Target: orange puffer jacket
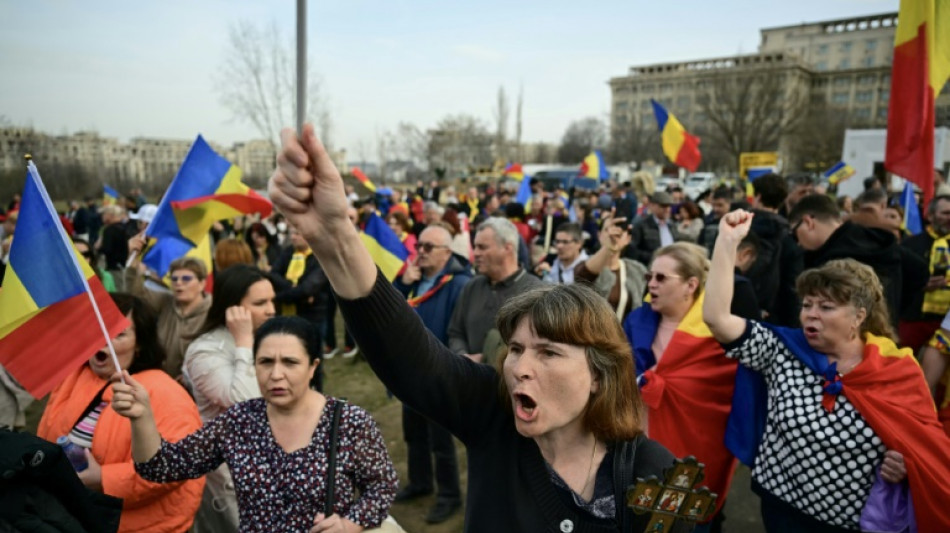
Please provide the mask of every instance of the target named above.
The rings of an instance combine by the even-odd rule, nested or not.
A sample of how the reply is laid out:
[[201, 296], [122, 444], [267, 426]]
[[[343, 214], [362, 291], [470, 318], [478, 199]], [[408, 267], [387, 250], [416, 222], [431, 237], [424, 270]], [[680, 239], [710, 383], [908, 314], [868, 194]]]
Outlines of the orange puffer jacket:
[[[135, 472], [131, 456], [131, 427], [129, 421], [116, 413], [110, 405], [105, 407], [95, 428], [91, 451], [96, 461], [101, 465], [102, 487], [104, 493], [124, 500], [119, 532], [164, 533], [188, 531], [200, 503], [205, 482], [204, 478], [175, 483], [159, 484], [146, 481]], [[160, 370], [147, 370], [136, 374], [132, 377], [147, 389], [158, 430], [164, 439], [174, 443], [200, 428], [201, 422], [196, 406], [184, 388]], [[88, 365], [83, 365], [52, 392], [38, 429], [38, 436], [53, 442], [60, 436], [67, 435], [96, 395], [107, 383], [92, 372]], [[112, 386], [105, 389], [102, 400], [112, 402]]]

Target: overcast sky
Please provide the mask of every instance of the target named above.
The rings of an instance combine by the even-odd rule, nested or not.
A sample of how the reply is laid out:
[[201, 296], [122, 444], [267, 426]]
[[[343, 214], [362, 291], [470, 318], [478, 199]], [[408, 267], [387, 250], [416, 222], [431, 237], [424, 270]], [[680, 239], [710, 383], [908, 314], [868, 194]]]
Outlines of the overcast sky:
[[[519, 86], [524, 88], [524, 140], [557, 142], [570, 121], [593, 115], [606, 118], [610, 105], [609, 78], [624, 75], [630, 66], [756, 52], [760, 28], [895, 11], [899, 0], [702, 0], [680, 1], [605, 0], [593, 2], [493, 0], [349, 0], [333, 2], [311, 0], [308, 21], [310, 63], [320, 73], [333, 121], [332, 144], [349, 149], [351, 159], [370, 157], [377, 133], [406, 120], [427, 129], [447, 114], [468, 113], [479, 117], [491, 127], [497, 88], [503, 85], [510, 96], [512, 119]], [[251, 125], [233, 120], [215, 92], [214, 74], [228, 52], [228, 28], [245, 19], [261, 25], [277, 23], [290, 46], [294, 33], [294, 0], [170, 0], [112, 1], [0, 0], [0, 114], [11, 122], [58, 134], [92, 129], [123, 140], [137, 136], [191, 139], [198, 133], [222, 144], [259, 137]]]

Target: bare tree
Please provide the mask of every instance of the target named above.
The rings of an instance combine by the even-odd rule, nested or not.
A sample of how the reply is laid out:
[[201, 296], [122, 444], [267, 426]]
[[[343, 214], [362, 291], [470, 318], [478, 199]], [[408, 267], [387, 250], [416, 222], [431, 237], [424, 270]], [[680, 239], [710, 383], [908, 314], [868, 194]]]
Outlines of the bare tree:
[[703, 139], [703, 156], [708, 168], [714, 160], [724, 159], [721, 164], [733, 169], [737, 168], [739, 155], [744, 152], [777, 151], [784, 135], [795, 130], [802, 118], [807, 99], [807, 85], [801, 81], [795, 69], [776, 67], [759, 67], [755, 69], [726, 69], [712, 73], [708, 78], [699, 82], [706, 91], [700, 91], [698, 102], [706, 121], [699, 120], [695, 133]]
[[408, 122], [400, 122], [397, 126], [393, 136], [394, 150], [397, 158], [403, 161], [406, 161], [419, 168], [425, 170], [428, 166], [429, 135], [413, 124]]
[[594, 117], [589, 117], [584, 119], [572, 122], [568, 127], [563, 136], [558, 151], [557, 158], [559, 162], [566, 164], [578, 164], [593, 150], [606, 149], [608, 140], [606, 124], [601, 119]]
[[495, 158], [505, 160], [508, 158], [507, 141], [507, 127], [509, 116], [509, 106], [506, 94], [503, 86], [499, 86], [494, 113], [496, 127], [494, 143], [495, 145]]
[[617, 125], [612, 132], [609, 154], [611, 162], [642, 162], [648, 160], [662, 160], [663, 156], [660, 134], [655, 126], [639, 125], [632, 120], [621, 125]]
[[[277, 142], [281, 127], [294, 124], [296, 114], [294, 57], [292, 48], [274, 23], [265, 28], [260, 28], [250, 21], [240, 21], [229, 28], [228, 48], [221, 67], [215, 76], [215, 86], [221, 103], [231, 112], [234, 119], [251, 123], [262, 137]], [[330, 131], [331, 123], [319, 77], [313, 69], [308, 69], [306, 119], [315, 123], [325, 145], [330, 146]]]
[[441, 179], [465, 176], [478, 168], [492, 165], [492, 136], [483, 122], [476, 117], [462, 114], [444, 117], [435, 128], [429, 132], [429, 148], [428, 152], [429, 166]]

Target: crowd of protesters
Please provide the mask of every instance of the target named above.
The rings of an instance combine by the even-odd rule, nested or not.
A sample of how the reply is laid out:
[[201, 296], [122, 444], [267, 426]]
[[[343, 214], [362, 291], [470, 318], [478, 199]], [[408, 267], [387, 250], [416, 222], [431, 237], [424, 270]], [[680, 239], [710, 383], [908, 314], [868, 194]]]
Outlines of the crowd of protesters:
[[[863, 528], [880, 483], [905, 486], [922, 517], [948, 492], [945, 478], [927, 496], [920, 493], [922, 471], [950, 472], [950, 189], [935, 170], [935, 196], [921, 211], [925, 230], [909, 234], [897, 193], [871, 177], [858, 197], [837, 196], [808, 173], [768, 174], [746, 184], [724, 181], [690, 199], [679, 186], [604, 182], [592, 190], [554, 188], [532, 179], [530, 199], [516, 202], [517, 184], [507, 180], [456, 184], [433, 181], [360, 196], [322, 156], [313, 134], [300, 140], [288, 135], [269, 191], [279, 212], [216, 223], [211, 264], [190, 255], [174, 261], [164, 277], [143, 266], [144, 231], [157, 209], [134, 190], [118, 205], [70, 202], [62, 223], [132, 326], [113, 340], [126, 382], [119, 384], [105, 347], [51, 394], [38, 433], [49, 441], [64, 436], [89, 452], [80, 480], [88, 489], [124, 499], [119, 531], [268, 531], [278, 525], [312, 531], [400, 530], [389, 516], [390, 505], [436, 494], [426, 521], [440, 523], [466, 508], [466, 531], [525, 531], [570, 525], [597, 532], [639, 526], [642, 517], [629, 517], [612, 483], [629, 448], [641, 450], [627, 474], [659, 476], [675, 457], [696, 456], [706, 467], [704, 483], [718, 494], [714, 516], [694, 531], [728, 531], [723, 508], [738, 460], [750, 464], [767, 531], [855, 531]], [[373, 419], [361, 408], [323, 394], [323, 360], [361, 353], [403, 406], [409, 472], [398, 490], [392, 463]], [[874, 414], [857, 382], [877, 361], [868, 349], [911, 348], [922, 368], [883, 375], [881, 388], [909, 394], [895, 415], [914, 420], [917, 439], [894, 438]], [[373, 213], [383, 218], [409, 256], [393, 283], [378, 275], [355, 236]], [[735, 424], [749, 423], [738, 398], [761, 378], [759, 439], [740, 450], [729, 443]], [[0, 426], [21, 427], [28, 397], [0, 367]], [[2, 214], [0, 261], [5, 262], [18, 217], [17, 197]], [[467, 496], [463, 498], [453, 435], [466, 446], [470, 469]], [[339, 305], [346, 327], [340, 344], [335, 324]], [[828, 408], [828, 382], [840, 385]], [[925, 518], [919, 531], [941, 531]], [[937, 447], [935, 456], [918, 453], [925, 446]]]

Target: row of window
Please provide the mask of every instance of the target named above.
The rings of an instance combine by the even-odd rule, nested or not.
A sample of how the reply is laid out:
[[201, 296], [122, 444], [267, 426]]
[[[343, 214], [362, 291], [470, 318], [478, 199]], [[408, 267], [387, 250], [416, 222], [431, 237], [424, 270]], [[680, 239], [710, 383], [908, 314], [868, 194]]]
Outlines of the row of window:
[[[879, 40], [877, 39], [868, 39], [864, 41], [864, 50], [867, 52], [872, 52], [877, 49]], [[854, 42], [850, 41], [845, 41], [838, 44], [839, 51], [846, 53], [852, 51]], [[817, 53], [820, 55], [824, 55], [828, 53], [831, 45], [827, 44], [819, 44], [817, 47]]]

